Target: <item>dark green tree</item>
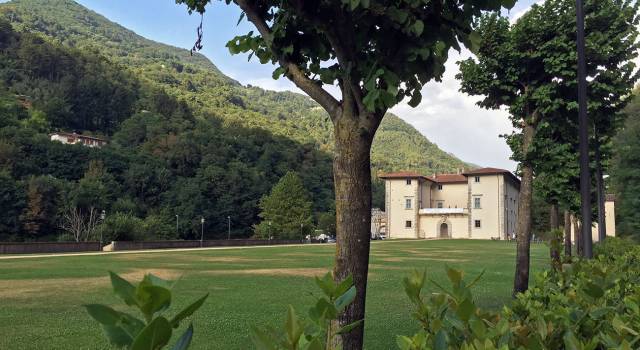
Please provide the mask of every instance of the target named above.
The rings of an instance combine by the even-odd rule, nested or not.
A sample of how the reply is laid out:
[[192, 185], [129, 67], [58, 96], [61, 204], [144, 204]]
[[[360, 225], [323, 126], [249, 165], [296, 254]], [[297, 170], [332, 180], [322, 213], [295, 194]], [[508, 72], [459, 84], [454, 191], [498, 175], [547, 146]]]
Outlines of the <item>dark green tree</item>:
[[13, 179], [6, 171], [0, 171], [0, 237], [5, 240], [15, 240], [17, 235], [21, 229], [21, 224], [19, 220], [20, 215], [24, 209], [25, 205], [25, 192], [22, 184]]
[[[471, 48], [476, 38], [471, 27], [474, 20], [484, 11], [514, 6], [514, 0], [479, 1], [453, 0], [424, 2], [409, 0], [292, 1], [274, 0], [264, 1], [237, 0], [232, 1], [258, 30], [232, 39], [227, 45], [232, 53], [250, 52], [262, 62], [277, 64], [274, 79], [284, 75], [325, 109], [334, 125], [334, 155], [333, 171], [336, 197], [337, 241], [335, 277], [339, 282], [349, 275], [353, 276], [358, 295], [354, 303], [350, 305], [339, 323], [345, 325], [364, 318], [368, 265], [371, 205], [371, 146], [376, 132], [388, 109], [407, 97], [411, 106], [419, 105], [422, 97], [420, 91], [428, 81], [441, 79], [450, 48], [460, 49], [460, 42]], [[358, 327], [342, 337], [344, 349], [362, 349], [363, 327]], [[209, 0], [177, 0], [188, 5], [190, 11], [204, 12]], [[341, 98], [334, 97], [324, 87], [337, 85], [341, 93]]]
[[61, 210], [62, 202], [61, 186], [59, 181], [49, 176], [40, 176], [31, 178], [27, 181], [26, 188], [26, 207], [20, 217], [26, 235], [31, 239], [37, 239], [47, 235], [50, 236], [57, 232], [57, 222], [58, 212]]
[[301, 239], [306, 233], [311, 231], [313, 224], [312, 204], [309, 193], [305, 188], [301, 179], [295, 172], [287, 172], [273, 188], [269, 194], [264, 196], [260, 201], [259, 206], [261, 210], [259, 216], [262, 220], [255, 228], [256, 235], [263, 238], [288, 239]]

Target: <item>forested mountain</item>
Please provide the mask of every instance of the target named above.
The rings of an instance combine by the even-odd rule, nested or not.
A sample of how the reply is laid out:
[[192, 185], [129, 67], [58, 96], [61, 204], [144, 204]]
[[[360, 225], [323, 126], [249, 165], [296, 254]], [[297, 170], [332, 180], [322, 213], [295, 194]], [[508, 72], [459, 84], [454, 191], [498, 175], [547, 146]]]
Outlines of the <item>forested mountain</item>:
[[[267, 91], [257, 87], [245, 87], [225, 76], [207, 59], [199, 54], [190, 55], [188, 50], [180, 49], [148, 40], [121, 26], [70, 0], [14, 0], [0, 6], [0, 15], [12, 22], [18, 31], [37, 32], [66, 46], [98, 51], [114, 61], [127, 67], [140, 76], [165, 88], [171, 95], [186, 101], [199, 112], [207, 112], [228, 120], [237, 121], [249, 127], [260, 127], [279, 135], [289, 137], [303, 144], [309, 143], [317, 145], [320, 149], [329, 150], [333, 147], [330, 122], [325, 112], [308, 97], [296, 93]], [[465, 165], [462, 161], [439, 149], [416, 130], [391, 113], [384, 119], [373, 147], [373, 168], [383, 170], [397, 170], [401, 168], [421, 169], [426, 172], [452, 170]]]
[[[69, 0], [14, 0], [0, 5], [0, 52], [0, 207], [0, 239], [38, 239], [58, 232], [58, 220], [69, 207], [106, 210], [112, 236], [123, 238], [171, 237], [176, 235], [175, 218], [180, 220], [179, 237], [194, 237], [199, 231], [199, 218], [204, 217], [211, 236], [226, 231], [226, 216], [232, 216], [234, 234], [248, 236], [257, 220], [257, 201], [288, 171], [297, 171], [312, 195], [315, 213], [330, 211], [333, 205], [331, 166], [332, 134], [331, 124], [323, 110], [307, 96], [288, 92], [274, 92], [240, 84], [224, 75], [204, 56], [146, 39]], [[373, 145], [372, 158], [374, 172], [391, 170], [450, 171], [466, 164], [439, 149], [413, 128], [396, 116], [387, 115]], [[90, 149], [49, 142], [47, 134], [54, 130], [76, 131], [110, 138], [110, 145], [102, 149]], [[379, 181], [376, 185], [376, 204], [381, 205], [383, 194]], [[124, 237], [131, 227], [143, 227], [136, 237]]]

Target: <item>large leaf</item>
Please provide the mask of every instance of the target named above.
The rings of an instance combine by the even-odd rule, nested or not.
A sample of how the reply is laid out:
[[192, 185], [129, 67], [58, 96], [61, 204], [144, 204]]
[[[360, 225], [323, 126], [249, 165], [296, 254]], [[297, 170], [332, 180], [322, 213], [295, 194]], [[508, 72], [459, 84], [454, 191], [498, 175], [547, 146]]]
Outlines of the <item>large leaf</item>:
[[155, 319], [145, 327], [135, 339], [131, 347], [131, 350], [155, 350], [160, 349], [168, 343], [172, 334], [172, 329], [167, 319], [161, 316]]
[[122, 299], [128, 306], [138, 305], [137, 301], [135, 297], [135, 292], [136, 288], [130, 283], [113, 272], [109, 271], [112, 286], [116, 295]]
[[178, 340], [172, 349], [175, 350], [185, 350], [189, 348], [192, 339], [193, 333], [193, 326], [194, 325], [190, 324], [183, 334]]
[[140, 303], [139, 307], [147, 319], [150, 319], [154, 313], [159, 312], [169, 307], [171, 303], [171, 292], [166, 288], [148, 284], [141, 282], [136, 291], [136, 297]]
[[206, 295], [199, 299], [194, 302], [185, 308], [173, 317], [170, 322], [173, 328], [177, 328], [180, 322], [187, 317], [191, 316], [196, 310], [200, 308], [209, 295], [208, 292]]
[[356, 290], [355, 286], [353, 286], [343, 294], [338, 297], [335, 302], [335, 307], [338, 312], [342, 312], [348, 305], [352, 303], [356, 296]]
[[84, 306], [91, 317], [100, 323], [104, 325], [114, 325], [118, 323], [121, 319], [121, 313], [107, 306], [99, 304], [89, 304]]

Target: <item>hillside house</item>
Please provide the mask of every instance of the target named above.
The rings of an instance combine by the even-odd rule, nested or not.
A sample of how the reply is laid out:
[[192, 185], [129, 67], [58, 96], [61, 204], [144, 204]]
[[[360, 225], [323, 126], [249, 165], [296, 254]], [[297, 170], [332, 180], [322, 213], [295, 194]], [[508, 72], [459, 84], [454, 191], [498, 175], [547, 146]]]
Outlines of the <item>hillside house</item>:
[[101, 147], [107, 144], [107, 140], [91, 136], [83, 135], [75, 133], [60, 132], [56, 132], [49, 135], [52, 141], [57, 141], [61, 142], [65, 144], [80, 144], [84, 146], [91, 147]]

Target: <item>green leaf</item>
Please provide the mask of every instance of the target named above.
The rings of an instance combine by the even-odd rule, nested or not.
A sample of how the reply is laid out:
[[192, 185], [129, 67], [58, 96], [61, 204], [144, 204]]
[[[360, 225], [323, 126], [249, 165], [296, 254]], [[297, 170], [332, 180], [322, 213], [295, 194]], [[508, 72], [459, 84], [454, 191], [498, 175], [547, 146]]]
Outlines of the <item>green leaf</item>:
[[353, 279], [351, 275], [348, 276], [336, 286], [334, 293], [337, 297], [342, 295], [350, 289], [353, 285]]
[[168, 343], [172, 334], [172, 329], [167, 319], [161, 316], [156, 318], [143, 329], [133, 342], [130, 350], [155, 350], [160, 349]]
[[348, 291], [341, 295], [336, 299], [335, 304], [336, 309], [338, 312], [342, 312], [348, 305], [352, 303], [356, 296], [356, 290], [355, 286], [352, 286]]
[[604, 294], [604, 290], [599, 286], [592, 282], [587, 282], [584, 289], [585, 293], [595, 299], [602, 297]]
[[336, 333], [337, 334], [344, 334], [348, 333], [354, 329], [362, 324], [364, 320], [358, 320], [339, 329]]
[[285, 323], [285, 327], [287, 334], [289, 342], [292, 346], [296, 347], [303, 332], [303, 328], [300, 323], [294, 310], [293, 306], [289, 305], [287, 316], [287, 319]]
[[360, 0], [350, 0], [350, 8], [352, 11], [356, 9], [358, 6], [360, 2]]
[[99, 304], [89, 304], [84, 306], [87, 310], [90, 316], [100, 323], [104, 325], [114, 325], [121, 320], [121, 313], [107, 306]]
[[136, 298], [139, 302], [139, 308], [148, 320], [151, 318], [154, 313], [159, 312], [169, 307], [171, 303], [171, 293], [167, 288], [151, 285], [149, 280], [145, 278], [138, 286], [136, 290]]
[[460, 284], [463, 275], [462, 271], [447, 267], [446, 266], [446, 271], [449, 278], [452, 283], [452, 284], [456, 285], [456, 286]]
[[204, 301], [208, 298], [209, 294], [208, 292], [207, 294], [194, 302], [185, 308], [173, 317], [170, 322], [173, 328], [177, 328], [182, 320], [190, 316], [203, 305]]
[[456, 313], [460, 319], [466, 322], [475, 312], [476, 311], [476, 307], [473, 303], [469, 298], [465, 298], [463, 302], [458, 305], [458, 310], [457, 308]]
[[420, 20], [416, 20], [416, 21], [413, 25], [412, 29], [414, 33], [418, 36], [420, 36], [423, 32], [424, 28], [424, 24], [423, 21]]
[[185, 350], [189, 348], [192, 339], [193, 333], [193, 326], [191, 323], [189, 326], [175, 344], [172, 349], [175, 350]]
[[251, 338], [254, 345], [258, 350], [278, 350], [278, 344], [276, 340], [268, 333], [260, 329], [255, 327], [251, 327]]
[[333, 297], [334, 295], [335, 287], [335, 283], [333, 279], [332, 274], [329, 272], [326, 274], [321, 278], [320, 278], [316, 276], [315, 279], [316, 284], [317, 284], [324, 293], [325, 295], [329, 297]]
[[109, 271], [112, 286], [116, 295], [122, 299], [128, 306], [139, 305], [135, 297], [135, 292], [136, 288], [130, 283], [113, 272]]
[[442, 330], [438, 331], [434, 339], [434, 350], [448, 350], [448, 345], [446, 333]]
[[322, 343], [321, 341], [318, 337], [314, 337], [309, 343], [306, 348], [306, 350], [324, 350], [325, 348]]
[[242, 11], [237, 22], [236, 26], [238, 26], [244, 18], [246, 14], [245, 14], [244, 10], [243, 13]]

